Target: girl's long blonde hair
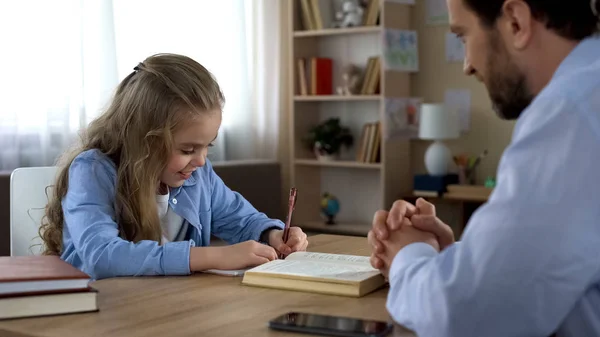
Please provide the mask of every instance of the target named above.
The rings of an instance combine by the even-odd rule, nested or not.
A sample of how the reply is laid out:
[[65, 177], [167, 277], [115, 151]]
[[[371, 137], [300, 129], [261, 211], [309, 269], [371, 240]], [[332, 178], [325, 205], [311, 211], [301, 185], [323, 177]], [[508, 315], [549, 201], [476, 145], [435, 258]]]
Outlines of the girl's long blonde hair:
[[120, 83], [107, 110], [90, 124], [81, 137], [81, 144], [64, 155], [60, 163], [60, 168], [39, 232], [44, 244], [43, 255], [61, 255], [64, 220], [61, 202], [68, 191], [69, 167], [77, 155], [86, 150], [97, 149], [108, 156], [117, 166], [117, 178], [115, 192], [115, 210], [121, 237], [134, 242], [141, 240], [160, 240], [161, 231], [157, 211], [155, 197], [158, 181], [171, 153], [173, 144], [172, 135], [178, 127], [198, 114], [223, 108], [224, 98], [220, 88], [209, 71], [193, 60], [185, 56], [170, 54], [160, 54], [151, 56], [135, 67], [133, 72]]

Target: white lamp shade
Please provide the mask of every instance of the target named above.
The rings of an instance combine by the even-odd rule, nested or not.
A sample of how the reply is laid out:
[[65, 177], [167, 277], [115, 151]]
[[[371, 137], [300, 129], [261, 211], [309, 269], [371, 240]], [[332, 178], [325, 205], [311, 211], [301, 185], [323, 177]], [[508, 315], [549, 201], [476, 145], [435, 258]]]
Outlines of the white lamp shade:
[[442, 104], [422, 104], [421, 106], [419, 120], [419, 139], [438, 140], [458, 138], [460, 136], [459, 127], [459, 121], [456, 109], [451, 109]]

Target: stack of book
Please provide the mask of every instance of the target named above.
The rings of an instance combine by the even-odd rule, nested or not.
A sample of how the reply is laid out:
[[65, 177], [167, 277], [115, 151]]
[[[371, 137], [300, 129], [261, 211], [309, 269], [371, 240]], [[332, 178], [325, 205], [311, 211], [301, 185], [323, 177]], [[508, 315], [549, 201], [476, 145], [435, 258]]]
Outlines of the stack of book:
[[89, 286], [90, 277], [66, 262], [62, 261], [58, 256], [20, 256], [18, 257], [0, 257], [0, 319], [5, 319], [63, 314], [98, 311], [97, 300], [97, 291]]

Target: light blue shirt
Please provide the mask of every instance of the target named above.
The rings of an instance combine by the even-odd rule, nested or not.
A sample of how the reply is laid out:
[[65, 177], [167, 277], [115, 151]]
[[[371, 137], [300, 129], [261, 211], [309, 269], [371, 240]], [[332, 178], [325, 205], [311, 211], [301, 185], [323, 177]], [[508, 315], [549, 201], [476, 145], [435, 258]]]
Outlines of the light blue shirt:
[[560, 336], [600, 336], [600, 39], [590, 38], [582, 42], [561, 64], [549, 84], [523, 113], [515, 127], [512, 140], [499, 162], [497, 185], [487, 202], [475, 212], [468, 223], [461, 241], [450, 246], [439, 254], [429, 245], [422, 243], [411, 244], [400, 251], [394, 259], [390, 273], [390, 288], [387, 307], [392, 317], [421, 337], [485, 337], [548, 336], [555, 332]]
[[89, 150], [81, 154], [74, 160], [69, 169], [69, 189], [62, 203], [64, 216], [63, 251], [61, 258], [75, 266], [95, 279], [120, 276], [161, 275], [183, 275], [190, 274], [190, 248], [196, 246], [209, 246], [211, 233], [231, 244], [251, 240], [258, 241], [262, 232], [271, 227], [282, 229], [285, 225], [279, 220], [269, 219], [266, 215], [258, 211], [238, 193], [228, 188], [214, 171], [208, 159], [206, 165], [197, 169], [183, 185], [170, 191], [169, 207], [187, 222], [187, 231], [185, 241], [171, 242], [161, 245], [156, 241], [146, 240], [135, 243], [120, 238], [116, 220], [115, 207], [116, 166], [109, 158], [97, 150]]

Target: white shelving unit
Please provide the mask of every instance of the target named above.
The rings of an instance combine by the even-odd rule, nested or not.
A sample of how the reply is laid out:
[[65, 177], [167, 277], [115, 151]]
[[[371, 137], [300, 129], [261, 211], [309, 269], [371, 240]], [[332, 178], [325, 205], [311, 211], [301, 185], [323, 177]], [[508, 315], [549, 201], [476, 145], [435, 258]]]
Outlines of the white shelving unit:
[[[406, 72], [387, 71], [382, 66], [378, 94], [345, 96], [337, 95], [319, 96], [301, 95], [297, 64], [298, 58], [325, 57], [333, 59], [333, 88], [341, 83], [341, 73], [344, 66], [350, 63], [366, 68], [368, 57], [383, 56], [383, 33], [385, 28], [410, 29], [410, 5], [379, 1], [380, 16], [378, 25], [347, 28], [326, 28], [319, 30], [305, 30], [302, 24], [301, 0], [294, 0], [289, 12], [288, 22], [291, 26], [289, 62], [291, 97], [289, 102], [291, 145], [291, 185], [298, 188], [298, 198], [293, 222], [307, 231], [351, 235], [367, 236], [374, 213], [380, 208], [389, 208], [396, 199], [412, 191], [412, 177], [410, 163], [410, 140], [381, 140], [380, 161], [375, 163], [356, 162], [355, 158], [363, 127], [367, 123], [380, 121], [384, 129], [385, 100], [389, 97], [410, 97], [410, 74]], [[343, 151], [339, 161], [319, 161], [301, 140], [311, 127], [330, 117], [339, 117], [343, 125], [350, 128], [354, 137], [354, 147]], [[326, 192], [338, 197], [341, 206], [334, 225], [327, 225], [320, 213], [320, 197]], [[332, 0], [318, 0], [325, 28], [330, 26], [326, 16], [331, 14]]]

